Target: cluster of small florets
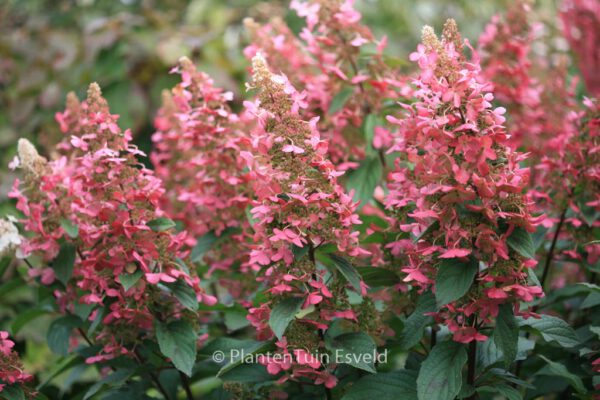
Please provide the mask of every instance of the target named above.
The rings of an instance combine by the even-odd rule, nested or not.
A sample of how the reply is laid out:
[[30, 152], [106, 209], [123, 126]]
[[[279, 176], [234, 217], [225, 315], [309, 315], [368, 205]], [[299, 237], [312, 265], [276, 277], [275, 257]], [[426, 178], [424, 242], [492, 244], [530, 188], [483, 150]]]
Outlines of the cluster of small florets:
[[[329, 158], [336, 164], [340, 164], [345, 168], [355, 167], [356, 164], [341, 164], [349, 161], [363, 160], [367, 148], [385, 149], [392, 143], [389, 131], [382, 125], [376, 127], [373, 136], [365, 138], [371, 143], [366, 143], [362, 129], [365, 118], [370, 114], [377, 115], [382, 109], [386, 99], [396, 98], [398, 89], [406, 87], [383, 61], [383, 51], [387, 43], [386, 39], [376, 40], [369, 28], [361, 24], [361, 15], [354, 7], [354, 0], [337, 0], [333, 1], [313, 0], [304, 1], [294, 0], [291, 5], [298, 15], [306, 20], [306, 25], [300, 33], [300, 40], [294, 36], [284, 24], [277, 20], [262, 26], [253, 21], [246, 22], [253, 43], [244, 50], [247, 56], [252, 57], [259, 52], [263, 53], [272, 68], [290, 77], [291, 83], [306, 92], [306, 116], [320, 116], [319, 129], [329, 143]], [[372, 46], [372, 54], [367, 57], [361, 56], [361, 49]], [[341, 101], [334, 98], [340, 94], [346, 99], [332, 109], [332, 103]]]
[[258, 91], [257, 101], [245, 103], [249, 113], [255, 115], [257, 124], [253, 133], [254, 153], [242, 156], [249, 160], [249, 167], [255, 177], [256, 200], [251, 211], [254, 221], [254, 242], [249, 263], [259, 272], [259, 280], [266, 282], [271, 300], [251, 310], [248, 318], [256, 328], [260, 339], [273, 337], [267, 323], [272, 307], [281, 301], [292, 297], [302, 299], [305, 316], [292, 322], [284, 335], [277, 343], [280, 352], [293, 354], [297, 362], [290, 363], [265, 360], [270, 373], [287, 372], [284, 379], [306, 377], [331, 387], [337, 383], [329, 368], [317, 362], [306, 362], [306, 352], [313, 354], [322, 346], [323, 335], [332, 319], [339, 318], [355, 321], [357, 316], [348, 303], [344, 284], [325, 284], [325, 270], [316, 268], [315, 249], [327, 245], [336, 245], [338, 252], [351, 256], [358, 256], [365, 253], [358, 246], [358, 232], [353, 231], [353, 225], [361, 222], [355, 213], [356, 205], [337, 183], [336, 178], [339, 174], [327, 157], [327, 144], [321, 140], [316, 125], [317, 117], [305, 122], [299, 113], [305, 106], [304, 93], [298, 93], [283, 75], [272, 74], [262, 56], [258, 55], [253, 58], [253, 81], [249, 87]]
[[247, 254], [242, 246], [244, 233], [249, 229], [245, 212], [250, 200], [248, 172], [244, 170], [245, 160], [239, 157], [240, 152], [249, 148], [249, 143], [238, 129], [243, 122], [230, 108], [228, 104], [233, 98], [233, 94], [215, 87], [212, 79], [206, 74], [197, 70], [189, 59], [183, 57], [173, 71], [181, 75], [181, 81], [169, 92], [163, 92], [163, 104], [155, 120], [156, 132], [153, 136], [155, 150], [151, 155], [157, 176], [163, 181], [166, 191], [161, 204], [168, 215], [183, 224], [190, 235], [186, 244], [193, 246], [199, 238], [207, 234], [214, 234], [217, 238], [228, 234], [203, 259], [210, 268], [209, 273], [215, 270], [231, 271], [232, 265], [238, 265], [243, 262]]
[[[53, 268], [34, 269], [29, 273], [41, 276], [41, 283], [52, 287], [62, 312], [71, 314], [79, 303], [94, 306], [88, 318], [102, 322], [93, 339], [104, 346], [99, 354], [89, 358], [88, 362], [102, 361], [121, 355], [131, 355], [137, 342], [154, 335], [153, 321], [185, 318], [193, 322], [196, 318], [195, 311], [185, 309], [168, 289], [172, 285], [185, 285], [202, 301], [213, 304], [216, 299], [205, 294], [199, 285], [199, 279], [191, 273], [183, 260], [188, 255], [181, 249], [187, 234], [153, 225], [164, 215], [159, 206], [164, 190], [159, 179], [136, 159], [144, 154], [130, 143], [131, 135], [129, 131], [122, 132], [117, 123], [117, 116], [111, 114], [97, 84], [91, 84], [87, 99], [81, 103], [71, 94], [66, 112], [56, 115], [67, 137], [58, 148], [66, 154], [55, 160], [48, 161], [41, 157], [29, 142], [22, 140], [19, 144], [19, 156], [12, 165], [24, 171], [24, 182], [16, 181], [10, 196], [17, 199], [17, 207], [25, 216], [21, 223], [29, 234], [20, 247], [24, 257], [38, 255], [44, 264], [52, 263]], [[71, 273], [68, 263], [70, 258], [73, 265]]]
[[543, 204], [549, 217], [547, 225], [556, 227], [548, 233], [552, 236], [559, 229], [558, 237], [562, 244], [559, 255], [563, 265], [563, 273], [557, 273], [552, 286], [563, 286], [566, 281], [584, 277], [585, 270], [577, 270], [576, 265], [584, 260], [590, 265], [595, 265], [600, 259], [600, 245], [595, 240], [594, 231], [600, 225], [600, 221], [595, 217], [600, 211], [600, 110], [597, 100], [585, 98], [584, 109], [580, 111], [571, 111], [575, 123], [575, 130], [563, 132], [554, 139], [553, 151], [548, 151], [538, 166], [539, 185], [537, 194], [546, 200]]
[[541, 124], [537, 121], [544, 117], [544, 111], [541, 107], [541, 92], [544, 88], [532, 77], [531, 52], [531, 46], [541, 25], [533, 25], [527, 20], [531, 9], [530, 1], [521, 0], [514, 3], [504, 15], [495, 15], [485, 29], [479, 39], [479, 47], [478, 51], [481, 56], [482, 74], [485, 81], [493, 83], [493, 91], [496, 101], [508, 109], [508, 119], [507, 123], [510, 133], [510, 142], [516, 148], [523, 146], [527, 148], [538, 145], [539, 136], [543, 134]]
[[15, 343], [9, 339], [9, 334], [5, 331], [0, 331], [0, 397], [2, 397], [2, 392], [8, 387], [16, 386], [24, 393], [27, 398], [31, 398], [35, 393], [25, 385], [33, 379], [33, 376], [25, 372], [23, 365], [19, 357], [18, 353], [13, 350]]
[[511, 150], [506, 143], [507, 136], [504, 126], [504, 109], [492, 107], [491, 85], [483, 81], [477, 59], [467, 60], [463, 54], [463, 47], [470, 45], [461, 39], [454, 22], [450, 19], [445, 26], [441, 41], [428, 26], [423, 29], [423, 41], [409, 58], [418, 63], [421, 72], [415, 81], [417, 102], [406, 106], [407, 113], [400, 118], [388, 117], [399, 126], [397, 145], [392, 149], [406, 155], [397, 160], [396, 170], [390, 174], [387, 207], [405, 216], [398, 221], [398, 229], [416, 235], [418, 240], [404, 239], [388, 244], [397, 256], [403, 251], [408, 255], [408, 264], [402, 270], [406, 275], [405, 281], [423, 290], [433, 288], [440, 263], [455, 260], [453, 267], [459, 268], [470, 262], [479, 263], [473, 285], [463, 297], [442, 307], [436, 314], [438, 322], [446, 322], [456, 341], [486, 340], [478, 329], [494, 320], [500, 304], [511, 303], [517, 310], [521, 301], [529, 302], [542, 294], [541, 288], [528, 283], [528, 268], [535, 266], [535, 260], [525, 258], [508, 246], [507, 239], [516, 228], [534, 232], [537, 221], [531, 215], [529, 205], [522, 193], [527, 184], [529, 172], [518, 165], [524, 156]]
[[563, 32], [571, 48], [578, 58], [578, 66], [586, 85], [589, 94], [595, 97], [600, 97], [600, 78], [598, 71], [600, 68], [600, 53], [598, 50], [598, 42], [600, 39], [600, 3], [595, 0], [567, 0], [562, 2], [562, 9], [560, 14], [563, 25]]

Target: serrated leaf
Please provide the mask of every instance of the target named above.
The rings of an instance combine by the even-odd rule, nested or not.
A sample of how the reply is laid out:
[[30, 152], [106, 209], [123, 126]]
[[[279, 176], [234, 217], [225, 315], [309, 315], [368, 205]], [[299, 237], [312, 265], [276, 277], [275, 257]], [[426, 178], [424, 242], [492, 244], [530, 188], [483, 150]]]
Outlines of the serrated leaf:
[[566, 367], [562, 364], [553, 361], [549, 359], [542, 355], [538, 356], [543, 359], [548, 364], [548, 368], [542, 370], [537, 373], [540, 375], [547, 375], [558, 376], [563, 378], [568, 381], [571, 385], [578, 393], [583, 394], [587, 392], [580, 377], [568, 371]]
[[373, 287], [386, 287], [393, 286], [401, 282], [400, 278], [395, 272], [388, 269], [377, 267], [357, 267], [357, 272], [361, 275], [362, 279], [368, 286]]
[[541, 315], [539, 319], [534, 317], [528, 319], [518, 318], [519, 325], [531, 327], [539, 333], [546, 342], [555, 342], [561, 346], [567, 348], [574, 347], [580, 345], [579, 340], [575, 332], [566, 322], [559, 318], [547, 315]]
[[180, 279], [175, 282], [171, 283], [164, 283], [170, 289], [173, 294], [179, 301], [183, 306], [193, 311], [197, 311], [199, 305], [196, 293], [193, 288], [188, 285], [185, 281]]
[[196, 358], [196, 349], [197, 335], [193, 327], [185, 321], [181, 320], [166, 324], [156, 321], [155, 323], [156, 335], [160, 350], [164, 356], [170, 358], [173, 364], [178, 370], [191, 377], [193, 368]]
[[136, 284], [143, 275], [142, 271], [138, 269], [138, 270], [131, 274], [125, 273], [119, 275], [119, 281], [123, 287], [125, 291], [127, 291]]
[[493, 333], [493, 339], [498, 348], [502, 351], [505, 365], [508, 368], [515, 359], [517, 355], [518, 349], [519, 329], [517, 321], [513, 313], [512, 305], [508, 304], [499, 305], [499, 312], [496, 321], [496, 326]]
[[81, 326], [82, 322], [80, 318], [72, 315], [67, 315], [54, 320], [49, 327], [47, 334], [47, 342], [50, 349], [55, 353], [64, 356], [68, 355], [70, 335], [73, 329]]
[[507, 244], [515, 251], [524, 257], [532, 259], [535, 258], [535, 246], [531, 234], [524, 229], [520, 227], [515, 227], [511, 234], [507, 239]]
[[152, 229], [153, 231], [158, 232], [166, 231], [175, 227], [176, 226], [175, 222], [168, 218], [162, 217], [149, 221], [146, 225]]
[[369, 203], [373, 196], [374, 191], [380, 181], [382, 173], [382, 167], [380, 159], [377, 155], [372, 155], [365, 158], [357, 169], [350, 172], [348, 175], [346, 183], [346, 187], [348, 191], [354, 190], [353, 201], [360, 201], [359, 209], [368, 203]]
[[190, 255], [190, 260], [193, 262], [201, 262], [204, 255], [216, 242], [219, 238], [215, 234], [213, 231], [210, 231], [198, 239], [196, 244], [193, 248]]
[[328, 110], [330, 115], [334, 114], [343, 108], [346, 102], [347, 102], [354, 92], [354, 87], [346, 86], [339, 91], [333, 98], [331, 102]]
[[372, 373], [376, 373], [374, 364], [377, 346], [371, 337], [367, 334], [363, 332], [354, 332], [350, 333], [343, 333], [334, 337], [326, 336], [326, 346], [334, 355], [335, 362], [340, 363], [347, 364]]
[[361, 293], [361, 287], [360, 285], [361, 281], [361, 277], [356, 269], [346, 258], [333, 254], [331, 254], [330, 257], [334, 263], [337, 269], [344, 277], [353, 287], [358, 293]]
[[423, 363], [420, 368], [417, 380], [417, 390], [419, 400], [452, 400], [457, 396], [461, 389], [462, 383], [462, 369], [467, 360], [467, 353], [463, 345], [452, 341], [447, 341], [436, 344]]
[[281, 339], [290, 322], [294, 319], [296, 314], [299, 312], [302, 305], [304, 303], [304, 299], [296, 297], [290, 297], [276, 303], [271, 312], [269, 319], [269, 325], [277, 338]]
[[71, 278], [76, 257], [76, 246], [71, 243], [63, 243], [60, 247], [59, 253], [52, 263], [56, 278], [61, 282], [66, 285], [69, 279]]
[[427, 291], [418, 297], [415, 309], [411, 315], [405, 321], [400, 341], [401, 348], [407, 350], [411, 348], [421, 340], [425, 327], [433, 322], [433, 317], [425, 315], [427, 313], [436, 312], [436, 301], [434, 296], [431, 291]]
[[353, 384], [347, 392], [342, 398], [342, 400], [362, 400], [366, 399], [389, 400], [395, 400], [399, 399], [408, 400], [417, 400], [417, 394], [416, 383], [417, 375], [416, 371], [403, 370], [386, 373], [380, 373], [373, 375], [366, 375]]
[[74, 239], [78, 237], [79, 231], [79, 226], [72, 222], [71, 220], [67, 219], [62, 219], [61, 222], [61, 226], [68, 236]]
[[440, 263], [438, 270], [435, 287], [437, 289], [435, 294], [438, 306], [442, 306], [459, 299], [466, 294], [471, 286], [478, 271], [478, 263], [476, 259], [471, 258], [467, 261], [462, 261], [458, 259], [443, 259]]

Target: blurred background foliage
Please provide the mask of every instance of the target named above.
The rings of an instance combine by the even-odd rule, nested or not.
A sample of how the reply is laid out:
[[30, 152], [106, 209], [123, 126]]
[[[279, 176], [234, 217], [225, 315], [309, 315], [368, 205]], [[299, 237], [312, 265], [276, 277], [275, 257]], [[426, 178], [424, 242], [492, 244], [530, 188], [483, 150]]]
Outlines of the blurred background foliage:
[[[243, 96], [248, 64], [241, 52], [247, 43], [242, 20], [247, 17], [263, 22], [274, 16], [283, 16], [295, 32], [301, 29], [302, 23], [288, 8], [287, 0], [0, 0], [0, 215], [15, 214], [14, 205], [5, 198], [16, 176], [6, 167], [16, 152], [17, 138], [26, 137], [35, 142], [46, 156], [51, 156], [51, 148], [62, 137], [53, 115], [63, 108], [67, 92], [74, 91], [81, 98], [90, 82], [97, 81], [101, 86], [113, 112], [120, 115], [121, 128], [131, 128], [139, 146], [147, 152], [151, 150], [152, 118], [160, 103], [161, 91], [174, 85], [178, 78], [168, 73], [179, 57], [186, 55], [196, 62], [199, 68], [211, 74], [219, 85], [235, 92], [238, 105]], [[378, 36], [387, 35], [389, 40], [388, 54], [390, 61], [399, 68], [409, 70], [408, 57], [419, 41], [422, 26], [427, 23], [439, 29], [448, 16], [456, 19], [464, 35], [474, 43], [491, 16], [504, 10], [509, 0], [357, 0], [357, 6], [363, 12], [364, 20]], [[35, 317], [27, 307], [52, 296], [42, 288], [34, 295], [24, 285], [0, 289], [0, 329], [19, 314], [22, 320]], [[28, 338], [26, 350], [21, 339], [17, 344], [30, 372], [43, 371], [53, 357], [43, 342], [49, 318], [43, 316], [38, 322], [19, 332], [17, 339]], [[543, 0], [536, 5], [549, 20], [554, 18], [555, 0]], [[69, 385], [69, 377], [63, 377], [63, 388]]]

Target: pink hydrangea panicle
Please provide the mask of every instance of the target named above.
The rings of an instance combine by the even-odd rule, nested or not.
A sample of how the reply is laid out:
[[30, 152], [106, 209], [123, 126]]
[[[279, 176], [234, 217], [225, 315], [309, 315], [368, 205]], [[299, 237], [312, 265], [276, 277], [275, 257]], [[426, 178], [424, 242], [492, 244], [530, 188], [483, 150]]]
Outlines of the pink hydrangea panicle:
[[[256, 125], [253, 131], [253, 156], [256, 162], [253, 172], [259, 177], [254, 183], [256, 196], [251, 212], [254, 220], [253, 227], [255, 231], [250, 263], [258, 273], [258, 279], [265, 283], [270, 301], [258, 307], [251, 308], [248, 317], [261, 339], [273, 337], [267, 321], [272, 311], [281, 301], [300, 301], [303, 317], [292, 322], [277, 345], [282, 355], [289, 355], [290, 365], [265, 358], [264, 362], [270, 374], [285, 372], [285, 379], [309, 378], [330, 388], [336, 384], [332, 365], [323, 365], [307, 356], [323, 350], [323, 337], [332, 319], [339, 318], [359, 329], [366, 313], [372, 317], [375, 310], [365, 311], [371, 303], [367, 301], [357, 309], [349, 304], [346, 290], [347, 282], [337, 277], [327, 284], [324, 270], [317, 267], [315, 253], [321, 246], [334, 245], [339, 253], [350, 257], [362, 255], [366, 252], [358, 247], [358, 236], [352, 227], [360, 222], [354, 211], [357, 205], [338, 183], [335, 168], [327, 158], [327, 145], [321, 138], [314, 119], [306, 121], [302, 116], [306, 109], [305, 93], [297, 91], [285, 76], [272, 73], [260, 53], [252, 59], [253, 80], [247, 87], [258, 92], [255, 102], [247, 102], [246, 106], [256, 119]], [[365, 294], [365, 287], [355, 288]]]
[[[117, 124], [118, 116], [112, 115], [98, 85], [90, 84], [87, 99], [81, 103], [70, 96], [66, 111], [56, 116], [66, 136], [59, 147], [64, 155], [49, 162], [39, 156], [31, 144], [23, 142], [19, 144], [19, 164], [24, 171], [24, 182], [16, 181], [10, 196], [17, 199], [17, 208], [24, 214], [23, 227], [28, 234], [20, 247], [25, 257], [35, 252], [45, 264], [52, 262], [61, 251], [74, 259], [72, 274], [55, 276], [44, 269], [32, 271], [31, 276], [39, 276], [42, 284], [53, 285], [62, 313], [73, 313], [76, 306], [86, 304], [94, 306], [90, 318], [101, 318], [102, 323], [93, 338], [103, 346], [101, 352], [88, 361], [102, 361], [121, 355], [130, 355], [139, 338], [154, 336], [153, 319], [184, 318], [196, 324], [197, 312], [186, 309], [172, 293], [164, 290], [165, 286], [176, 284], [188, 286], [200, 302], [213, 303], [214, 298], [205, 294], [198, 279], [184, 263], [189, 253], [182, 248], [187, 232], [152, 228], [151, 222], [165, 216], [160, 206], [164, 191], [161, 181], [137, 160], [144, 154], [131, 143], [130, 131], [122, 131]], [[126, 288], [124, 280], [135, 275], [134, 284]]]
[[26, 385], [33, 380], [33, 376], [25, 372], [23, 365], [18, 354], [14, 349], [15, 343], [10, 339], [7, 331], [0, 331], [0, 396], [2, 396], [2, 392], [8, 387], [19, 387], [28, 399], [34, 398], [36, 393]]
[[529, 170], [518, 165], [525, 157], [507, 145], [504, 109], [492, 107], [492, 86], [482, 76], [477, 56], [469, 60], [463, 54], [463, 49], [470, 46], [467, 40], [463, 41], [453, 20], [448, 20], [440, 40], [431, 27], [424, 27], [422, 43], [410, 58], [418, 64], [420, 72], [413, 82], [416, 88], [416, 102], [406, 108], [405, 114], [399, 117], [390, 116], [389, 120], [398, 125], [397, 139], [393, 150], [399, 152], [395, 170], [389, 176], [389, 194], [386, 199], [387, 208], [397, 215], [396, 229], [415, 236], [417, 240], [402, 239], [387, 246], [403, 250], [406, 256], [405, 281], [419, 290], [436, 290], [436, 276], [441, 268], [457, 268], [469, 263], [475, 270], [474, 282], [467, 293], [459, 299], [443, 306], [435, 315], [438, 321], [447, 324], [456, 341], [467, 342], [487, 339], [478, 329], [494, 320], [500, 304], [518, 305], [521, 301], [528, 302], [542, 295], [542, 289], [528, 282], [528, 272], [536, 262], [520, 254], [508, 245], [507, 238], [516, 230], [533, 232], [538, 221], [531, 213], [531, 206], [523, 193], [529, 178]]
[[[243, 245], [249, 226], [245, 212], [251, 198], [248, 181], [252, 178], [247, 168], [248, 159], [240, 157], [240, 153], [248, 153], [249, 141], [241, 129], [246, 122], [230, 110], [229, 103], [234, 95], [218, 88], [207, 74], [197, 70], [194, 64], [187, 58], [182, 58], [172, 72], [181, 75], [181, 81], [170, 91], [163, 92], [163, 104], [155, 120], [156, 133], [152, 137], [156, 149], [150, 154], [158, 177], [162, 180], [167, 192], [160, 203], [168, 215], [182, 223], [190, 234], [186, 243], [192, 247], [204, 235], [214, 235], [221, 238], [218, 244], [204, 258], [204, 262], [210, 266], [209, 275], [218, 269], [229, 273], [235, 265], [244, 265], [248, 255]], [[221, 281], [237, 298], [245, 292], [225, 278]]]
[[598, 71], [600, 68], [600, 49], [598, 45], [600, 38], [600, 3], [595, 0], [564, 0], [562, 4], [560, 15], [563, 26], [563, 32], [569, 43], [572, 51], [574, 52], [578, 61], [578, 66], [583, 76], [587, 91], [591, 96], [600, 97], [600, 78]]

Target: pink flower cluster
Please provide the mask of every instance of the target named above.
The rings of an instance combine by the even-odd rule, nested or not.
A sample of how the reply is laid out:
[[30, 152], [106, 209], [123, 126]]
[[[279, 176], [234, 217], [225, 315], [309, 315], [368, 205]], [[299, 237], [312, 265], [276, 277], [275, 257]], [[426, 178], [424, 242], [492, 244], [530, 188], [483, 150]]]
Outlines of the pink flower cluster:
[[508, 109], [508, 118], [507, 125], [510, 129], [510, 142], [516, 148], [522, 146], [529, 148], [539, 144], [539, 138], [543, 133], [544, 125], [535, 122], [545, 117], [545, 113], [541, 106], [541, 92], [543, 88], [536, 79], [532, 78], [532, 67], [530, 58], [532, 43], [541, 26], [532, 24], [527, 20], [532, 8], [527, 0], [521, 0], [514, 3], [508, 10], [505, 15], [495, 15], [485, 28], [479, 39], [479, 54], [481, 54], [482, 76], [483, 81], [493, 83], [493, 91], [496, 101]]
[[589, 94], [595, 97], [600, 97], [600, 78], [598, 71], [600, 68], [600, 50], [597, 43], [600, 39], [600, 2], [593, 0], [565, 0], [562, 5], [562, 9], [560, 14], [563, 24], [563, 32], [578, 60], [578, 65], [586, 85]]
[[239, 129], [245, 121], [230, 110], [228, 103], [233, 97], [232, 92], [225, 92], [214, 86], [212, 79], [204, 73], [197, 70], [190, 60], [184, 57], [173, 71], [181, 75], [181, 82], [170, 91], [163, 93], [163, 105], [154, 121], [157, 131], [153, 136], [155, 151], [150, 155], [157, 175], [164, 183], [166, 194], [162, 199], [161, 206], [172, 219], [182, 222], [189, 234], [187, 244], [193, 246], [199, 238], [207, 234], [213, 234], [218, 237], [233, 230], [238, 230], [221, 241], [203, 259], [210, 268], [209, 273], [215, 270], [230, 271], [233, 265], [242, 263], [248, 256], [242, 245], [245, 233], [249, 228], [246, 216], [246, 209], [250, 201], [249, 183], [250, 175], [244, 170], [245, 162], [239, 155], [241, 151], [248, 151], [250, 143]]
[[386, 200], [387, 207], [399, 214], [398, 229], [419, 237], [416, 241], [406, 238], [388, 244], [395, 255], [405, 254], [409, 260], [402, 271], [406, 273], [405, 281], [421, 290], [436, 289], [434, 284], [441, 263], [451, 258], [460, 262], [451, 264], [453, 268], [465, 267], [472, 256], [479, 263], [474, 283], [463, 297], [442, 307], [436, 314], [436, 320], [447, 324], [457, 342], [487, 339], [478, 329], [494, 320], [500, 304], [511, 303], [517, 312], [521, 301], [529, 302], [543, 294], [541, 288], [528, 283], [528, 270], [537, 263], [519, 254], [507, 244], [507, 238], [517, 229], [534, 232], [538, 220], [531, 215], [530, 206], [522, 192], [528, 184], [529, 170], [518, 165], [525, 157], [507, 145], [504, 108], [492, 108], [491, 85], [483, 79], [477, 56], [469, 60], [463, 54], [463, 47], [470, 44], [461, 38], [452, 19], [444, 27], [442, 38], [438, 39], [430, 27], [423, 29], [423, 41], [409, 58], [419, 65], [420, 75], [414, 80], [417, 101], [410, 105], [403, 105], [407, 112], [400, 118], [389, 116], [389, 120], [398, 125], [397, 142], [392, 150], [406, 155], [397, 159], [396, 168], [389, 176], [390, 193]]
[[[91, 84], [86, 100], [80, 103], [72, 94], [69, 98], [67, 109], [56, 116], [66, 137], [58, 147], [65, 155], [49, 162], [39, 156], [31, 144], [25, 141], [20, 142], [17, 165], [24, 169], [24, 182], [17, 180], [10, 196], [17, 199], [17, 208], [24, 214], [23, 227], [29, 233], [22, 246], [23, 255], [39, 255], [44, 263], [52, 263], [53, 267], [30, 271], [34, 275], [41, 275], [41, 282], [52, 287], [63, 313], [72, 313], [77, 304], [94, 305], [88, 320], [102, 321], [94, 340], [104, 345], [99, 355], [89, 358], [88, 362], [102, 361], [121, 355], [133, 355], [136, 344], [145, 338], [154, 336], [153, 321], [185, 318], [195, 323], [197, 311], [185, 309], [173, 293], [175, 286], [187, 286], [199, 300], [214, 305], [215, 298], [206, 294], [199, 286], [199, 280], [183, 261], [188, 254], [181, 248], [186, 239], [186, 232], [177, 233], [169, 226], [161, 227], [161, 221], [165, 221], [160, 205], [164, 191], [161, 181], [136, 159], [144, 154], [131, 144], [130, 131], [122, 132], [117, 123], [117, 116], [110, 114], [106, 101], [101, 95], [98, 85]], [[69, 258], [73, 266], [69, 272]]]
[[[329, 158], [343, 169], [358, 166], [344, 163], [363, 159], [367, 148], [386, 149], [392, 141], [389, 131], [383, 126], [376, 127], [373, 136], [365, 138], [362, 128], [366, 115], [377, 114], [382, 110], [385, 100], [397, 98], [399, 88], [408, 88], [383, 61], [383, 52], [387, 44], [386, 37], [379, 41], [375, 39], [370, 29], [361, 23], [361, 14], [355, 9], [353, 0], [326, 1], [322, 0], [293, 0], [290, 7], [307, 22], [298, 39], [292, 34], [287, 26], [277, 19], [263, 26], [251, 21], [246, 22], [253, 43], [244, 50], [247, 57], [251, 58], [259, 52], [264, 55], [272, 69], [289, 77], [294, 86], [306, 92], [304, 115], [309, 116], [323, 116], [319, 121], [319, 129], [323, 134], [323, 139], [329, 142]], [[360, 56], [372, 47], [368, 57]], [[339, 103], [333, 110], [332, 103]]]
[[[306, 315], [294, 321], [278, 343], [279, 351], [295, 353], [301, 349], [311, 352], [322, 346], [323, 332], [328, 329], [328, 322], [336, 317], [356, 321], [356, 315], [348, 303], [343, 281], [336, 279], [335, 283], [327, 285], [325, 281], [326, 270], [317, 268], [315, 250], [326, 245], [334, 245], [338, 251], [349, 256], [360, 256], [366, 253], [358, 247], [358, 232], [353, 231], [353, 225], [361, 223], [355, 212], [356, 204], [337, 182], [336, 177], [340, 175], [326, 157], [328, 144], [321, 139], [317, 127], [317, 117], [306, 121], [301, 116], [306, 105], [304, 93], [297, 92], [284, 75], [273, 74], [262, 57], [258, 55], [253, 58], [253, 81], [249, 87], [258, 91], [258, 99], [245, 103], [248, 113], [256, 117], [256, 125], [252, 132], [253, 152], [240, 154], [246, 160], [254, 178], [256, 197], [252, 210], [254, 234], [250, 263], [259, 274], [259, 280], [266, 282], [272, 300], [250, 309], [248, 318], [256, 328], [260, 339], [267, 339], [273, 335], [268, 326], [268, 320], [272, 307], [284, 299], [295, 298], [302, 299], [302, 308]], [[282, 379], [306, 377], [331, 387], [336, 383], [332, 373], [319, 364], [294, 364], [268, 365], [269, 372], [277, 373], [283, 370], [289, 372]]]
[[13, 349], [14, 343], [11, 339], [10, 341], [8, 332], [4, 331], [0, 331], [0, 397], [6, 387], [15, 385], [21, 388], [26, 394], [29, 399], [34, 393], [34, 392], [27, 388], [25, 385], [33, 379], [33, 376], [25, 372], [22, 363], [19, 358], [19, 356]]

